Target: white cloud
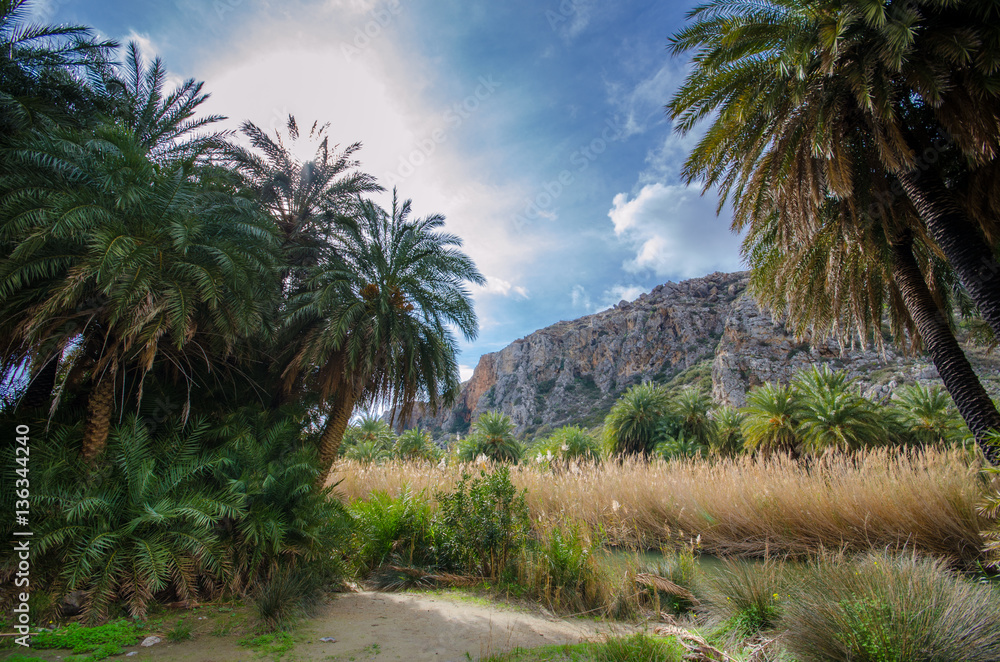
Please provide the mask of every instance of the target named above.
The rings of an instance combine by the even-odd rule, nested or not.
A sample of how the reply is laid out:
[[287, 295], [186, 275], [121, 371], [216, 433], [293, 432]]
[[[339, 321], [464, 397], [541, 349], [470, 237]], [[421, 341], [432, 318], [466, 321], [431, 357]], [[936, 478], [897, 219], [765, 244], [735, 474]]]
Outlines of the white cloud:
[[515, 285], [503, 279], [493, 276], [486, 275], [487, 282], [485, 286], [473, 286], [473, 290], [478, 293], [499, 295], [505, 297], [516, 296], [523, 299], [529, 298], [529, 293], [524, 287]]
[[647, 291], [643, 286], [617, 284], [603, 292], [600, 302], [595, 303], [583, 285], [577, 284], [572, 289], [570, 295], [573, 306], [588, 313], [594, 313], [606, 310], [623, 301], [631, 302]]
[[739, 253], [740, 239], [729, 231], [729, 215], [717, 216], [715, 212], [716, 200], [713, 195], [700, 195], [700, 186], [670, 185], [655, 183], [644, 185], [636, 197], [631, 199], [624, 193], [615, 196], [609, 215], [617, 236], [635, 251], [635, 257], [622, 265], [625, 270], [632, 273], [652, 273], [658, 276], [697, 277], [716, 270], [737, 270], [741, 268]]
[[462, 382], [467, 381], [473, 377], [474, 371], [474, 367], [469, 366], [465, 365], [459, 365], [460, 378]]
[[612, 305], [619, 303], [623, 300], [629, 302], [633, 301], [647, 291], [644, 287], [636, 286], [616, 285], [605, 292], [604, 297], [605, 301]]
[[609, 103], [617, 109], [619, 123], [624, 127], [623, 139], [647, 131], [650, 126], [667, 123], [664, 107], [683, 78], [684, 70], [675, 61], [668, 59], [653, 74], [632, 85], [615, 82], [606, 82]]

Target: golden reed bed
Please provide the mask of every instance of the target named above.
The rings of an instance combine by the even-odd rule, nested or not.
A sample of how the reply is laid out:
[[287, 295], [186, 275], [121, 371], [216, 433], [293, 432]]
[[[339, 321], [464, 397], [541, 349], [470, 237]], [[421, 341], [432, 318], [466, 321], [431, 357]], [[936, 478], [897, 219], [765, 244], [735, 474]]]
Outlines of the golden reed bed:
[[[886, 448], [845, 455], [830, 455], [805, 464], [787, 458], [634, 462], [573, 465], [554, 469], [532, 463], [511, 468], [512, 481], [525, 489], [534, 522], [545, 526], [561, 520], [578, 520], [603, 533], [607, 545], [648, 548], [685, 544], [699, 537], [702, 552], [724, 555], [807, 555], [824, 549], [849, 551], [910, 548], [962, 562], [979, 560], [984, 543], [980, 532], [991, 524], [976, 511], [987, 489], [993, 489], [962, 450], [931, 450], [903, 453]], [[463, 472], [476, 473], [481, 466], [398, 462], [367, 466], [345, 461], [335, 468], [336, 491], [348, 500], [363, 499], [375, 490], [397, 495], [405, 488], [433, 499], [435, 492], [452, 488]]]

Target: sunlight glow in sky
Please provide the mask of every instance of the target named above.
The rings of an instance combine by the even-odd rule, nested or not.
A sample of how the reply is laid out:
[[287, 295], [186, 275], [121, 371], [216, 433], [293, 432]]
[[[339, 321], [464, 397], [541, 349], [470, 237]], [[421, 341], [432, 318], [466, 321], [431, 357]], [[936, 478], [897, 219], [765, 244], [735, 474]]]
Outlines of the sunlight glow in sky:
[[566, 0], [183, 0], [35, 0], [35, 15], [46, 22], [89, 24], [105, 37], [138, 41], [146, 53], [159, 54], [174, 77], [203, 79], [211, 96], [205, 111], [226, 115], [229, 129], [248, 119], [269, 129], [281, 126], [290, 112], [304, 128], [316, 120], [331, 123], [330, 136], [343, 146], [360, 140], [362, 167], [413, 201], [416, 215], [442, 213], [490, 282], [474, 291], [482, 330], [476, 342], [462, 344], [463, 377], [468, 377], [481, 356], [549, 324], [582, 316], [634, 297], [663, 282], [741, 268], [738, 238], [729, 233], [729, 215], [715, 216], [717, 200], [683, 184], [678, 174], [693, 139], [674, 135], [662, 108], [684, 76], [686, 62], [670, 57], [665, 45], [694, 2]]

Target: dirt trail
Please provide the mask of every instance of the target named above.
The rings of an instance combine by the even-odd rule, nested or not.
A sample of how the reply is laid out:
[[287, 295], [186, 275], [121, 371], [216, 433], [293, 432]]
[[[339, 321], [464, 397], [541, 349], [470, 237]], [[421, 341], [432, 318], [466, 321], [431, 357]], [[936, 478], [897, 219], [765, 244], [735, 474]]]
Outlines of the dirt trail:
[[[580, 642], [597, 638], [602, 634], [625, 634], [627, 626], [580, 619], [561, 619], [545, 615], [541, 610], [527, 611], [457, 594], [445, 593], [387, 593], [359, 592], [340, 594], [314, 618], [300, 624], [294, 633], [295, 647], [280, 659], [289, 662], [324, 660], [332, 662], [409, 661], [459, 662], [510, 649], [516, 646], [531, 647]], [[135, 656], [110, 658], [116, 660], [168, 660], [180, 662], [231, 662], [259, 659], [276, 659], [271, 656], [260, 658], [253, 652], [237, 645], [237, 636], [218, 637], [202, 632], [192, 640], [174, 644], [165, 641], [150, 648], [130, 647], [127, 652], [136, 651]], [[28, 653], [53, 661], [67, 657], [69, 650]], [[335, 643], [319, 642], [320, 637], [334, 637]]]

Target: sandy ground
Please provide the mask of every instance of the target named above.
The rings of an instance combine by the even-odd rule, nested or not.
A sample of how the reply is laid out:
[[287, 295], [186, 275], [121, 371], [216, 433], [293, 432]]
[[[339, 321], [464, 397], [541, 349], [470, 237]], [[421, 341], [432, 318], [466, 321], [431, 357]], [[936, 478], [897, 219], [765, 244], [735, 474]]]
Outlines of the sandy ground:
[[[314, 618], [304, 622], [294, 632], [296, 646], [281, 659], [291, 662], [317, 660], [342, 661], [393, 660], [453, 662], [472, 660], [518, 646], [529, 647], [574, 643], [598, 638], [603, 634], [625, 634], [626, 626], [581, 619], [559, 619], [538, 611], [527, 611], [453, 593], [384, 593], [360, 592], [339, 595]], [[137, 651], [136, 655], [111, 658], [117, 660], [175, 660], [179, 662], [224, 662], [259, 659], [255, 653], [237, 645], [238, 636], [217, 637], [206, 633], [176, 645], [165, 641], [150, 648], [132, 647], [126, 651]], [[70, 651], [30, 652], [54, 662], [68, 656]], [[334, 637], [335, 643], [319, 642], [320, 637]]]

